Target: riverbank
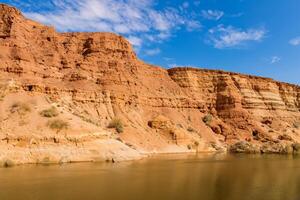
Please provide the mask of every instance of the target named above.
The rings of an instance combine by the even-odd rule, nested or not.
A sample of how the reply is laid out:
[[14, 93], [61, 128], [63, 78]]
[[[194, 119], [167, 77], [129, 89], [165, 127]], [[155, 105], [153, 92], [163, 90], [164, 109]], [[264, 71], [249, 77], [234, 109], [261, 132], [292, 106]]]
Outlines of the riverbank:
[[278, 144], [280, 143], [270, 143], [259, 146], [243, 141], [238, 142], [228, 147], [228, 149], [223, 148], [218, 150], [214, 148], [190, 149], [183, 146], [171, 145], [164, 149], [150, 151], [138, 150], [125, 144], [118, 140], [112, 139], [101, 139], [93, 141], [78, 143], [75, 145], [70, 144], [59, 145], [54, 143], [42, 144], [42, 146], [32, 146], [31, 148], [27, 148], [19, 146], [9, 145], [0, 145], [0, 167], [9, 167], [28, 164], [43, 164], [41, 165], [72, 163], [97, 162], [97, 163], [106, 162], [111, 162], [111, 163], [128, 161], [139, 160], [151, 157], [167, 156], [183, 156], [183, 157], [191, 155], [206, 156], [207, 154], [224, 155], [235, 155], [239, 154], [250, 155], [248, 154], [257, 155], [263, 154], [286, 155], [300, 155], [300, 145], [296, 143]]

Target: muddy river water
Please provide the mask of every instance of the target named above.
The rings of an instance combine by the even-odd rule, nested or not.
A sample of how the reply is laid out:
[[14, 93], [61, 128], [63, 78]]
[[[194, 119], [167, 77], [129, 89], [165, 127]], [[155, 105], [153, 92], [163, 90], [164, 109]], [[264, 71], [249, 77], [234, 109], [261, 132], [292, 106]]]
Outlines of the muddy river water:
[[300, 200], [300, 156], [266, 155], [248, 155], [200, 154], [198, 155], [167, 155], [136, 161], [117, 163], [87, 163], [43, 166], [27, 165], [8, 168], [0, 168], [0, 200], [91, 200], [187, 200]]

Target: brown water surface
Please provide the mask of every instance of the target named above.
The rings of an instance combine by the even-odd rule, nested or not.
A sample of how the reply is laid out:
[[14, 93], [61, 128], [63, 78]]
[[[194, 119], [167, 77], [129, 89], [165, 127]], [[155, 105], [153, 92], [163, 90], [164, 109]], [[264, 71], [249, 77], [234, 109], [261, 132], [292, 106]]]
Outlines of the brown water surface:
[[300, 157], [291, 156], [269, 155], [202, 155], [178, 156], [163, 156], [137, 161], [112, 164], [106, 163], [90, 163], [42, 166], [31, 165], [8, 168], [0, 168], [0, 200], [94, 200], [199, 200], [300, 200]]

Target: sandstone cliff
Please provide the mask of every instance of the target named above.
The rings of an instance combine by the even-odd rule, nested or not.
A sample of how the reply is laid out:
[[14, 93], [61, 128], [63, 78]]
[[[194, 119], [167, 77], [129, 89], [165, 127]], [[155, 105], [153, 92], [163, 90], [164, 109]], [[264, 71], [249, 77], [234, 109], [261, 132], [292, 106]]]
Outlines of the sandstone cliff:
[[[300, 86], [277, 82], [270, 79], [220, 71], [186, 68], [165, 69], [147, 64], [138, 59], [131, 46], [123, 37], [110, 33], [57, 33], [54, 28], [42, 25], [23, 17], [19, 10], [0, 3], [0, 160], [12, 160], [18, 163], [57, 162], [100, 160], [136, 159], [152, 153], [216, 151], [226, 150], [238, 143], [240, 151], [245, 151], [247, 144], [262, 152], [288, 152], [297, 151], [296, 145], [300, 138]], [[118, 122], [121, 128], [117, 131], [109, 125], [113, 121]], [[48, 111], [55, 110], [55, 115], [43, 115]]]

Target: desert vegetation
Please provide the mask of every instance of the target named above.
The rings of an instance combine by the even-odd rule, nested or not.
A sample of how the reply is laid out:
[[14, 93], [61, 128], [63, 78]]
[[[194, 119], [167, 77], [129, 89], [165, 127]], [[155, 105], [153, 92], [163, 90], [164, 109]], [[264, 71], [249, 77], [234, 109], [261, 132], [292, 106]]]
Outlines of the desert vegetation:
[[58, 109], [57, 111], [56, 107], [52, 106], [51, 108], [43, 110], [40, 112], [40, 115], [44, 117], [50, 118], [58, 116], [59, 114]]
[[294, 128], [299, 129], [300, 127], [300, 122], [296, 122], [293, 124]]
[[212, 119], [212, 115], [208, 114], [209, 115], [205, 115], [202, 119], [203, 122], [207, 125], [209, 125], [211, 123]]
[[29, 104], [22, 102], [16, 102], [12, 104], [10, 108], [10, 112], [13, 113], [17, 113], [21, 115], [25, 115], [26, 113], [31, 112], [31, 108]]
[[64, 129], [68, 129], [69, 125], [67, 121], [66, 123], [64, 120], [59, 119], [56, 119], [48, 121], [47, 125], [48, 125], [49, 128], [57, 131], [58, 132], [62, 131]]
[[114, 128], [118, 133], [122, 133], [124, 131], [124, 127], [123, 123], [120, 119], [116, 118], [112, 119], [108, 126], [108, 128]]

